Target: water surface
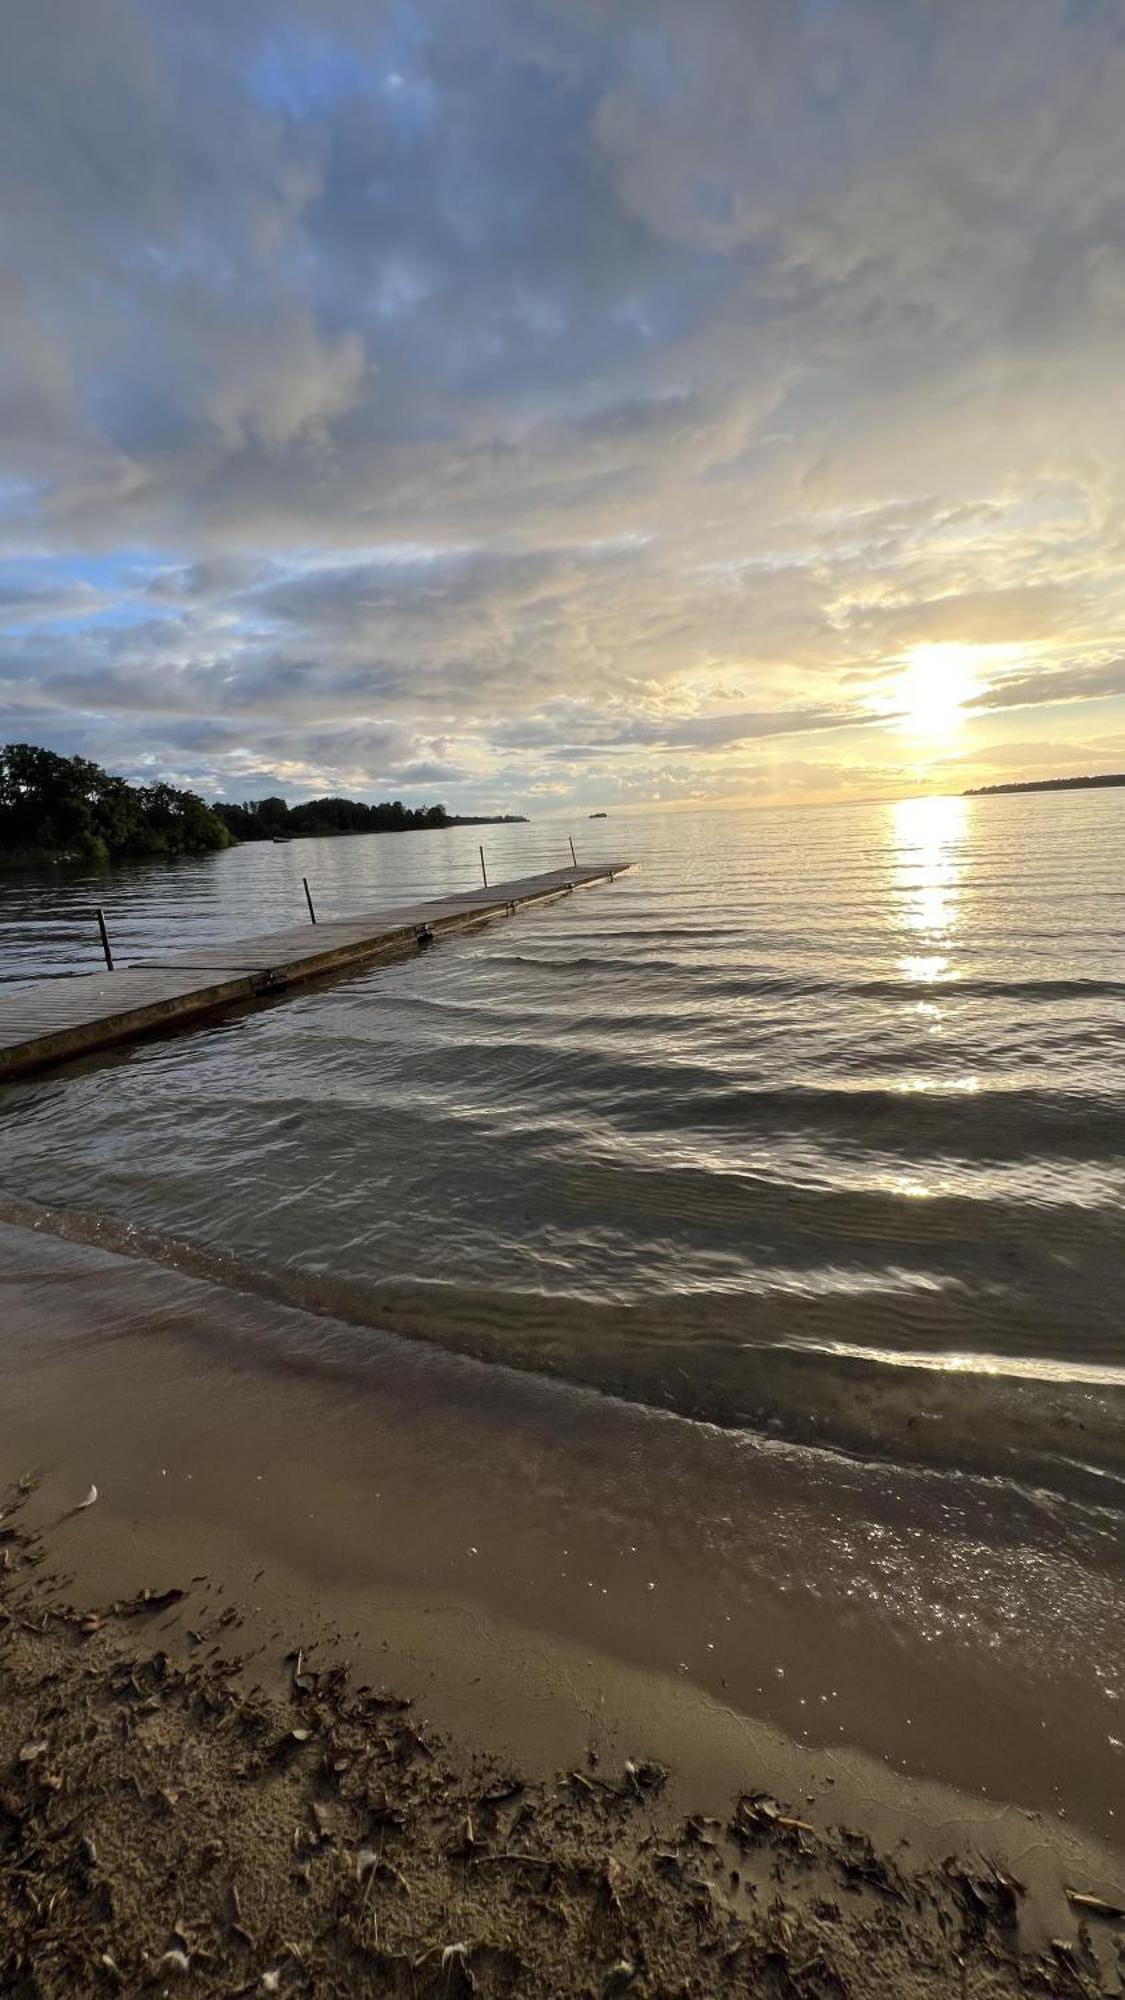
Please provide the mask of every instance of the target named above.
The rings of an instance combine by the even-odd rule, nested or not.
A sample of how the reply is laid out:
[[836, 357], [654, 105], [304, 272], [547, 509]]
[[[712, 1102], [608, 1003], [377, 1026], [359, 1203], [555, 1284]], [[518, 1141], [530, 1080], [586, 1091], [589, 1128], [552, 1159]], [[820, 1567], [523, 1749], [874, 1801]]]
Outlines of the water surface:
[[8, 1089], [3, 1099], [3, 1192], [150, 1237], [171, 1261], [192, 1250], [214, 1271], [372, 1327], [384, 1325], [694, 1414], [868, 1453], [1085, 1482], [1111, 1500], [1120, 1491], [1114, 1391], [1124, 1383], [1119, 1304], [1125, 1284], [1125, 1067], [1125, 795], [1094, 793], [856, 805], [812, 811], [649, 813], [601, 821], [310, 841], [92, 875], [20, 877], [0, 887], [0, 967], [6, 979], [97, 968], [90, 905], [103, 903], [121, 959], [300, 920], [305, 874], [325, 915], [473, 885], [483, 837], [493, 880], [561, 863], [572, 830], [582, 859], [629, 854], [641, 867], [610, 885], [197, 1031]]

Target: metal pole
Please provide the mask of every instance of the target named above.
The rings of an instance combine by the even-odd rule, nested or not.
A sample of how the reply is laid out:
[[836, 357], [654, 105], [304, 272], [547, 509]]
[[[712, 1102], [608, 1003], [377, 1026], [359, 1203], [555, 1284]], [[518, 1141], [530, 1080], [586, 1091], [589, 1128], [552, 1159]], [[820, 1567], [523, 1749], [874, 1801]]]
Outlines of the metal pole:
[[107, 968], [111, 973], [115, 970], [114, 961], [102, 908], [98, 906], [95, 912], [97, 919], [102, 946]]
[[302, 879], [309, 911], [310, 919], [313, 925], [317, 925], [317, 919], [307, 878]]
[[482, 877], [485, 888], [489, 887], [485, 863], [483, 845], [479, 848]]
[[574, 845], [572, 837], [568, 836], [573, 866], [577, 867]]

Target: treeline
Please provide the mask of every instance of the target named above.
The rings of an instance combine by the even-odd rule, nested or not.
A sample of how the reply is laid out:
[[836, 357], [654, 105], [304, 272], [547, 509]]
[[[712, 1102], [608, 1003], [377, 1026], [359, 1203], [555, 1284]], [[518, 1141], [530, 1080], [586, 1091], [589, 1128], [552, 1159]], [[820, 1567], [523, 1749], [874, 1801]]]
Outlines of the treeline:
[[291, 806], [281, 797], [212, 806], [193, 793], [163, 783], [135, 786], [81, 757], [68, 758], [24, 743], [0, 747], [0, 858], [9, 863], [35, 859], [93, 861], [160, 855], [198, 854], [225, 848], [236, 842], [433, 828], [497, 822], [449, 815], [443, 804], [411, 809], [398, 800], [373, 804], [330, 796]]
[[369, 805], [360, 801], [328, 797], [290, 806], [279, 796], [235, 804], [219, 804], [213, 809], [231, 836], [238, 841], [268, 840], [288, 837], [381, 832], [423, 828], [444, 827], [452, 823], [444, 805], [412, 809], [397, 801]]
[[1083, 776], [1005, 783], [969, 789], [964, 796], [983, 796], [1125, 786], [1125, 773]]
[[199, 796], [161, 782], [137, 787], [81, 757], [67, 758], [28, 744], [10, 744], [0, 748], [0, 857], [11, 862], [26, 859], [98, 861], [129, 857], [204, 853], [230, 846], [232, 836], [223, 821]]

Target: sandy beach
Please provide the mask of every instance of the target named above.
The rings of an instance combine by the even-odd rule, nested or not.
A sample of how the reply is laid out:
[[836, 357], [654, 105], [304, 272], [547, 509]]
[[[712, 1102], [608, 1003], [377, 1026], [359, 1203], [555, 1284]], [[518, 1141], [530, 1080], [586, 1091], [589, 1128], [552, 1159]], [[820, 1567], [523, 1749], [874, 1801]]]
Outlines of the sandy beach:
[[1125, 2000], [1125, 395], [1125, 0], [0, 0], [0, 2000], [460, 2000]]
[[[1114, 1545], [1054, 1535], [986, 1493], [979, 1522], [947, 1520], [931, 1475], [861, 1487], [847, 1462], [725, 1433], [393, 1339], [365, 1343], [362, 1368], [344, 1326], [56, 1234], [7, 1225], [0, 1232], [5, 1382], [3, 1700], [4, 1990], [38, 1994], [166, 1989], [203, 1992], [902, 1993], [1114, 1992], [1122, 1891], [1117, 1810], [1121, 1762], [1078, 1677], [1092, 1656], [1112, 1662], [1122, 1600]], [[926, 1609], [895, 1595], [896, 1551], [924, 1538], [933, 1597]], [[1019, 1644], [1020, 1625], [1039, 1617], [1038, 1646]]]
[[265, 1692], [240, 1653], [242, 1617], [209, 1578], [81, 1611], [39, 1573], [52, 1541], [21, 1526], [26, 1487], [5, 1508], [2, 1585], [0, 1972], [4, 1992], [33, 1995], [144, 1991], [216, 1993], [895, 1994], [1106, 1992], [1117, 1916], [1090, 1892], [1074, 1892], [1070, 1933], [1033, 1952], [1020, 1945], [1021, 1884], [1003, 1864], [978, 1856], [919, 1867], [903, 1849], [881, 1853], [862, 1826], [816, 1827], [796, 1804], [756, 1789], [738, 1794], [725, 1816], [677, 1811], [665, 1767], [650, 1758], [607, 1764], [595, 1754], [545, 1780], [443, 1739], [404, 1696], [356, 1682], [344, 1662], [290, 1652], [285, 1691]]

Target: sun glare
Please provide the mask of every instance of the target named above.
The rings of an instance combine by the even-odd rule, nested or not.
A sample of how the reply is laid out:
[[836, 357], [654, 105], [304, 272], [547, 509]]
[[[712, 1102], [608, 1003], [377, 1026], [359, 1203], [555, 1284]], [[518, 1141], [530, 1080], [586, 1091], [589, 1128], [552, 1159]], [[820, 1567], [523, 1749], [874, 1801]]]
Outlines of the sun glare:
[[926, 742], [941, 742], [953, 735], [962, 722], [964, 706], [974, 689], [974, 648], [958, 642], [917, 644], [906, 655], [900, 690], [906, 728], [911, 736]]

